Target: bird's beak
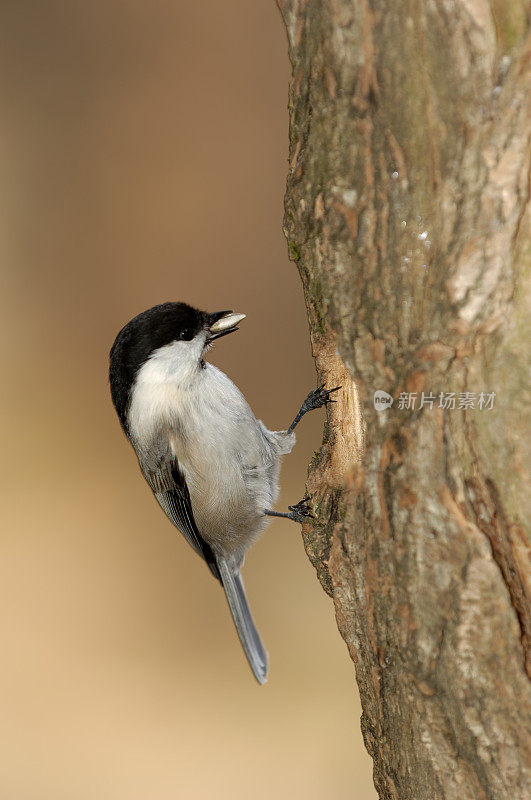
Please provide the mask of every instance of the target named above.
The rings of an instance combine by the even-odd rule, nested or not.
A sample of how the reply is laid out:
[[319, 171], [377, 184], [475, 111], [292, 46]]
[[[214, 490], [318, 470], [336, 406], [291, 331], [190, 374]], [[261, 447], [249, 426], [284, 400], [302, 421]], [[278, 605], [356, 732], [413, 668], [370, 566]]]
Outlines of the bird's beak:
[[245, 318], [246, 314], [239, 314], [232, 311], [222, 311], [209, 314], [209, 340], [211, 341], [238, 330], [238, 324]]

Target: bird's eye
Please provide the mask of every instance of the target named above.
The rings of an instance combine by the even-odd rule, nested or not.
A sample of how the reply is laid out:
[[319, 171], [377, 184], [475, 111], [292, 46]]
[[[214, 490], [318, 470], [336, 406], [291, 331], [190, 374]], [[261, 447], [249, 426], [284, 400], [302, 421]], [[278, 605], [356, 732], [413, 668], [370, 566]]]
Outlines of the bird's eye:
[[185, 329], [181, 332], [180, 337], [181, 340], [190, 341], [193, 337], [193, 331], [190, 329]]

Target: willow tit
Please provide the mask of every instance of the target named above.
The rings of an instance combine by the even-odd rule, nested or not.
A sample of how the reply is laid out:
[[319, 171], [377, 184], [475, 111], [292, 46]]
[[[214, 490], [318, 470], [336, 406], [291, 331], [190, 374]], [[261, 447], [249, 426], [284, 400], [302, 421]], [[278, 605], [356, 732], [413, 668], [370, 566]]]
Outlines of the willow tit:
[[330, 392], [321, 387], [310, 394], [287, 431], [270, 432], [254, 415], [240, 391], [224, 373], [204, 359], [213, 341], [237, 330], [245, 315], [227, 311], [206, 313], [183, 303], [167, 302], [145, 311], [129, 321], [117, 336], [110, 352], [110, 384], [112, 399], [123, 429], [135, 451], [143, 474], [163, 510], [223, 586], [240, 640], [256, 679], [263, 684], [266, 679], [268, 659], [250, 613], [240, 572], [246, 551], [265, 527], [268, 516], [283, 516], [300, 522], [311, 513], [306, 499], [290, 507], [290, 514], [271, 511], [278, 494], [278, 480], [281, 456], [289, 453], [295, 444], [294, 428], [306, 412], [330, 402]]

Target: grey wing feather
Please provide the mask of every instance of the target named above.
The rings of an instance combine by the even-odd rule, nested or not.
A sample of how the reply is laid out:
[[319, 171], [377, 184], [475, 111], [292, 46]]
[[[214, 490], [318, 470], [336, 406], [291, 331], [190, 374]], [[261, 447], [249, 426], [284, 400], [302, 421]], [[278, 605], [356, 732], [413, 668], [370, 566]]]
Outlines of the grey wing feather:
[[174, 490], [167, 491], [156, 493], [157, 500], [169, 518], [173, 523], [183, 534], [189, 543], [198, 554], [203, 556], [200, 538], [191, 511], [191, 507], [181, 492]]
[[183, 534], [190, 545], [206, 562], [214, 576], [219, 579], [220, 575], [212, 549], [199, 533], [194, 517], [188, 488], [183, 474], [176, 459], [172, 457], [155, 471], [148, 473], [143, 470], [146, 477], [160, 505], [170, 520]]

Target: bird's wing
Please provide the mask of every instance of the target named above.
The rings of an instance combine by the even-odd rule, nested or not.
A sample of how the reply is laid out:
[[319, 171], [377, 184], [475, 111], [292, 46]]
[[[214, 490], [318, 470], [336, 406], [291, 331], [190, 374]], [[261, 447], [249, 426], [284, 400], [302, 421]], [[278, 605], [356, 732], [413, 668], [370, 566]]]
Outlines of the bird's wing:
[[184, 475], [176, 458], [172, 455], [159, 464], [157, 470], [148, 474], [143, 470], [146, 478], [163, 510], [171, 521], [183, 534], [192, 547], [206, 562], [214, 576], [220, 580], [220, 576], [215, 557], [209, 544], [204, 540], [199, 532], [195, 521], [189, 492]]
[[220, 581], [224, 589], [232, 616], [242, 645], [252, 670], [259, 683], [263, 684], [266, 680], [268, 664], [268, 657], [252, 619], [240, 573], [232, 567], [222, 555], [217, 559], [208, 543], [201, 537], [194, 519], [190, 496], [184, 473], [176, 457], [161, 446], [152, 449], [156, 456], [150, 463], [143, 459], [139, 459], [142, 470], [158, 501], [168, 517], [183, 534], [191, 546], [206, 562], [214, 576]]

